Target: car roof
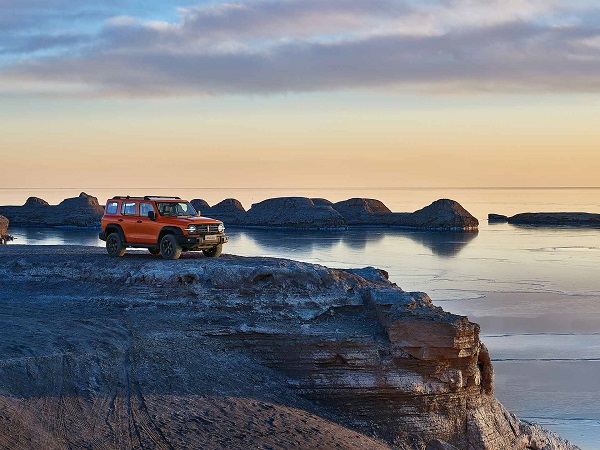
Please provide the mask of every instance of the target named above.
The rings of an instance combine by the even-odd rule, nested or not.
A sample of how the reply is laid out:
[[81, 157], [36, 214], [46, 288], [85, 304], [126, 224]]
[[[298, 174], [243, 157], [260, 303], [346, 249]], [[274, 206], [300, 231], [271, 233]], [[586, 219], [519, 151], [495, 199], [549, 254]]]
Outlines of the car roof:
[[120, 196], [115, 196], [110, 200], [154, 200], [152, 201], [161, 200], [181, 200], [181, 198], [180, 197], [170, 196], [146, 196], [142, 197]]

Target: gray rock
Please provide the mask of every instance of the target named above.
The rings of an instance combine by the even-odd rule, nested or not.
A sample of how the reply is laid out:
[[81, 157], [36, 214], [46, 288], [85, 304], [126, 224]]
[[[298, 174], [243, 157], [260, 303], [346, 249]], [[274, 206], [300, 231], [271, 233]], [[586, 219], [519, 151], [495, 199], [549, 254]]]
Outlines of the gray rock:
[[501, 223], [508, 222], [508, 217], [504, 215], [490, 213], [489, 215], [488, 213], [488, 221], [490, 222], [494, 222]]
[[313, 201], [314, 205], [319, 206], [333, 206], [334, 204], [334, 203], [326, 199], [322, 198], [312, 198], [311, 200]]
[[117, 261], [98, 248], [58, 246], [7, 246], [0, 248], [1, 315], [0, 368], [0, 434], [11, 448], [64, 448], [65, 441], [77, 448], [96, 448], [101, 441], [109, 448], [155, 447], [248, 449], [248, 442], [259, 448], [349, 448], [449, 449], [447, 442], [460, 450], [509, 449], [571, 450], [576, 448], [538, 426], [519, 421], [494, 398], [491, 361], [479, 337], [479, 325], [435, 306], [426, 294], [406, 292], [388, 280], [385, 272], [372, 268], [349, 271], [277, 258], [253, 258], [224, 255], [218, 259], [187, 253], [175, 264], [142, 253], [129, 254]]
[[210, 206], [205, 200], [201, 199], [194, 199], [190, 202], [194, 209], [202, 215], [203, 214], [208, 210], [210, 209]]
[[[383, 224], [386, 218], [391, 215], [391, 211], [380, 201], [375, 199], [361, 198], [353, 198], [351, 199], [335, 203], [333, 206], [344, 218], [348, 225], [366, 225]], [[386, 216], [382, 220], [382, 216]]]
[[223, 221], [225, 225], [239, 225], [244, 223], [246, 215], [246, 211], [239, 200], [232, 198], [228, 198], [211, 207], [206, 213], [211, 217]]
[[83, 192], [77, 197], [71, 198], [63, 200], [59, 205], [45, 205], [43, 200], [30, 197], [24, 206], [6, 206], [0, 207], [0, 214], [4, 215], [10, 220], [13, 225], [47, 227], [65, 226], [84, 227], [100, 227], [101, 218], [104, 212], [103, 207], [99, 205], [97, 198]]
[[409, 217], [407, 223], [411, 224], [416, 227], [439, 229], [462, 229], [466, 230], [478, 228], [479, 223], [477, 219], [473, 216], [456, 201], [448, 199], [441, 199], [434, 202], [426, 207], [412, 213]]
[[508, 218], [508, 222], [514, 224], [539, 225], [547, 225], [551, 226], [556, 225], [593, 226], [600, 226], [600, 214], [580, 212], [541, 212], [539, 213], [521, 213]]
[[458, 448], [446, 442], [442, 441], [438, 439], [434, 439], [428, 443], [426, 449], [424, 450], [459, 450]]
[[44, 206], [49, 206], [49, 203], [42, 199], [37, 197], [29, 197], [23, 206], [27, 207]]
[[310, 198], [300, 197], [282, 197], [278, 198], [269, 199], [253, 205], [244, 218], [244, 225], [270, 227], [308, 228], [311, 229], [337, 229], [346, 227], [346, 222], [342, 216], [334, 209], [330, 206], [317, 206]]
[[467, 211], [456, 201], [447, 199], [439, 199], [426, 207], [412, 213], [393, 213], [380, 200], [355, 198], [346, 201], [335, 203], [334, 208], [341, 213], [349, 225], [364, 226], [394, 226], [410, 228], [420, 228], [442, 230], [473, 230], [478, 228], [478, 220]]

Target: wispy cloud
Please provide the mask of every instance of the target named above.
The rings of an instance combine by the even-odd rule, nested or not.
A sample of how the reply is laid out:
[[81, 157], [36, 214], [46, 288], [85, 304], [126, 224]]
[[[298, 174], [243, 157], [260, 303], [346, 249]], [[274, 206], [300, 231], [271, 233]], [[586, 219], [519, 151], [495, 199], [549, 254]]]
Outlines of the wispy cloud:
[[[236, 93], [267, 93], [353, 89], [387, 89], [454, 92], [493, 91], [600, 91], [600, 25], [589, 17], [600, 16], [600, 8], [590, 1], [526, 0], [493, 0], [486, 2], [471, 0], [406, 1], [378, 0], [264, 0], [191, 6], [178, 9], [178, 19], [166, 20], [144, 17], [109, 8], [111, 2], [106, 0], [97, 19], [103, 22], [95, 31], [59, 33], [51, 27], [36, 35], [13, 33], [0, 39], [0, 53], [10, 51], [14, 57], [0, 71], [0, 92], [32, 85], [41, 91], [46, 81], [49, 91], [61, 85], [77, 84], [85, 93], [99, 95], [212, 95]], [[28, 0], [29, 11], [40, 17], [54, 14], [59, 3], [66, 4], [67, 0], [42, 3]], [[55, 54], [38, 54], [39, 49], [58, 47], [63, 50]], [[17, 22], [13, 11], [13, 31]]]

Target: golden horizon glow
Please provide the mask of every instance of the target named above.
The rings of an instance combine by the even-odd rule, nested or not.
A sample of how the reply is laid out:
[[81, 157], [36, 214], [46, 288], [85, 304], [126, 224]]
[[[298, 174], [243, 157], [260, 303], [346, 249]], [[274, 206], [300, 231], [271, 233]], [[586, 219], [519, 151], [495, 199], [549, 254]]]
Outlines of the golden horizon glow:
[[68, 104], [57, 102], [55, 108], [12, 115], [9, 108], [0, 109], [0, 151], [3, 161], [0, 171], [0, 187], [20, 187], [111, 186], [179, 186], [186, 187], [216, 185], [227, 187], [334, 187], [338, 186], [393, 187], [446, 186], [450, 187], [531, 186], [596, 186], [600, 184], [597, 169], [600, 165], [600, 129], [595, 122], [600, 112], [600, 101], [557, 98], [555, 102], [527, 104], [528, 99], [524, 97], [507, 104], [493, 99], [472, 99], [464, 104], [454, 98], [427, 99], [424, 106], [418, 100], [389, 97], [380, 105], [381, 97], [375, 96], [347, 101], [343, 95], [322, 102], [312, 96], [261, 97], [247, 102], [238, 98], [209, 99], [181, 102], [167, 100], [118, 102], [104, 101], [102, 109], [85, 100]]

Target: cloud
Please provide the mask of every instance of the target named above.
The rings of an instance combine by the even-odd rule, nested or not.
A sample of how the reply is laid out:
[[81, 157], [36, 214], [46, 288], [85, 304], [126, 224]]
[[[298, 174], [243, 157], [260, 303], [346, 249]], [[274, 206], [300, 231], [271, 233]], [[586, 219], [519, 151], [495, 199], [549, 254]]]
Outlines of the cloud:
[[141, 96], [172, 95], [258, 94], [355, 89], [397, 90], [438, 92], [599, 91], [600, 85], [600, 27], [588, 18], [600, 13], [593, 3], [584, 1], [493, 0], [482, 2], [471, 0], [407, 1], [371, 0], [260, 0], [181, 8], [177, 20], [150, 20], [126, 14], [117, 14], [104, 18], [102, 28], [89, 40], [76, 34], [48, 39], [39, 36], [23, 48], [24, 53], [37, 45], [59, 45], [78, 49], [51, 56], [27, 57], [11, 63], [0, 72], [0, 90], [6, 92], [17, 83], [29, 83], [39, 89], [45, 80], [51, 86], [78, 84], [87, 94]]

